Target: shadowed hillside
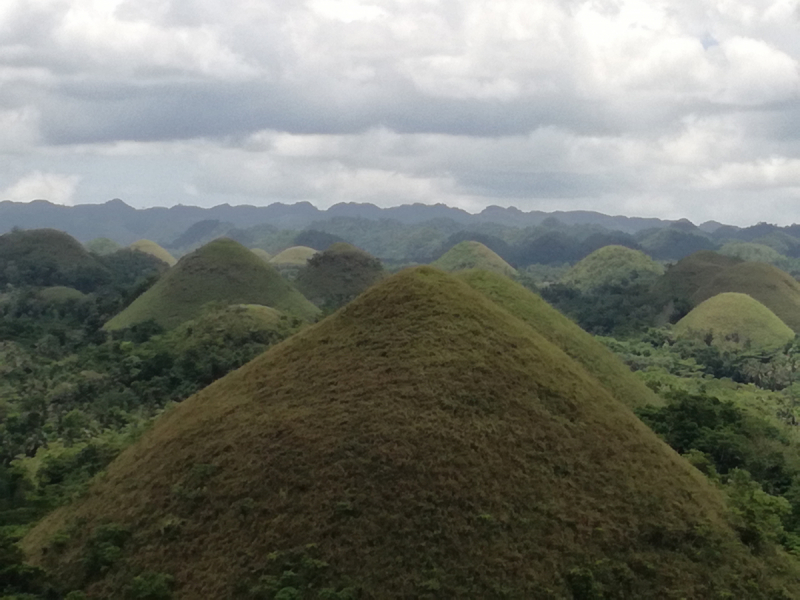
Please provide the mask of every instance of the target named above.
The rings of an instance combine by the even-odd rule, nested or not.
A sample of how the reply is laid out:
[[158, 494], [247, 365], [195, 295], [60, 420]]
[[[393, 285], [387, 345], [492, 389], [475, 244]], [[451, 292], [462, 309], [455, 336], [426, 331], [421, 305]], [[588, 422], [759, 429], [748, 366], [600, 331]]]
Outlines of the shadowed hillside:
[[674, 328], [678, 337], [705, 337], [709, 332], [712, 336], [712, 344], [723, 347], [777, 348], [793, 340], [795, 336], [793, 331], [770, 310], [761, 303], [746, 294], [729, 292], [719, 294], [702, 302], [678, 322]]
[[179, 263], [164, 274], [157, 283], [139, 297], [121, 313], [109, 321], [104, 328], [109, 330], [120, 329], [151, 319], [168, 329], [196, 316], [207, 302], [221, 302], [229, 304], [260, 304], [278, 309], [303, 319], [311, 320], [319, 311], [268, 264], [241, 245], [231, 240], [219, 239], [208, 244], [181, 259]]
[[724, 269], [699, 288], [690, 298], [696, 304], [724, 292], [737, 292], [750, 295], [768, 308], [797, 333], [800, 333], [800, 284], [790, 275], [774, 266], [757, 262], [743, 262]]
[[644, 282], [653, 282], [664, 272], [662, 267], [641, 251], [622, 246], [612, 245], [596, 250], [573, 266], [564, 277], [564, 283], [584, 291], [590, 291], [605, 285], [618, 285], [635, 281]]
[[361, 250], [345, 242], [339, 242], [334, 244], [324, 252], [315, 254], [297, 274], [295, 285], [305, 296], [317, 306], [335, 309], [349, 302], [384, 276], [384, 271], [380, 260]]
[[155, 242], [145, 239], [141, 239], [129, 245], [130, 249], [149, 254], [161, 260], [171, 267], [175, 265], [178, 261], [169, 252]]
[[577, 363], [521, 321], [459, 279], [429, 268], [407, 270], [378, 284], [333, 316], [287, 340], [166, 413], [136, 444], [121, 454], [82, 500], [47, 517], [22, 542], [28, 555], [68, 584], [88, 590], [93, 597], [122, 597], [135, 577], [175, 577], [175, 598], [456, 598], [777, 598], [780, 587], [794, 583], [780, 581], [781, 555], [757, 558], [727, 524], [722, 498], [703, 476], [663, 443]]
[[431, 264], [433, 266], [449, 272], [475, 268], [510, 275], [516, 274], [516, 270], [512, 267], [497, 254], [480, 242], [472, 241], [465, 241], [457, 244]]
[[458, 276], [471, 286], [484, 294], [501, 307], [525, 323], [580, 364], [606, 386], [615, 397], [632, 408], [663, 404], [663, 400], [634, 375], [626, 365], [605, 346], [537, 295], [503, 275], [479, 270], [468, 270]]
[[738, 258], [726, 256], [710, 251], [703, 250], [690, 255], [669, 267], [664, 275], [653, 286], [654, 295], [662, 305], [672, 301], [691, 302], [691, 298], [699, 289], [716, 275], [725, 269], [741, 262]]
[[110, 281], [110, 274], [100, 261], [76, 240], [64, 232], [52, 229], [37, 229], [14, 231], [0, 236], [0, 287], [6, 284], [19, 285], [56, 286], [61, 285], [76, 288], [83, 292], [91, 291], [100, 284]]

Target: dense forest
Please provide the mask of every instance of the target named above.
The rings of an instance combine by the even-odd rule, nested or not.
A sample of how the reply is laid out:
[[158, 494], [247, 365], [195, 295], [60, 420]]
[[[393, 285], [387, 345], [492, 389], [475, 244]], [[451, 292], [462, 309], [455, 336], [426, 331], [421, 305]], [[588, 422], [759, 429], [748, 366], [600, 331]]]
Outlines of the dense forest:
[[[159, 442], [180, 456], [189, 433], [179, 431], [204, 406], [213, 404], [220, 437], [249, 439], [244, 423], [261, 419], [256, 412], [231, 431], [221, 431], [232, 415], [216, 397], [234, 398], [242, 414], [263, 402], [260, 389], [275, 390], [268, 412], [288, 450], [252, 456], [310, 480], [334, 475], [288, 458], [311, 448], [337, 469], [361, 472], [331, 500], [331, 522], [306, 524], [322, 540], [341, 533], [343, 547], [309, 540], [286, 524], [286, 547], [239, 569], [235, 598], [367, 598], [383, 585], [401, 586], [408, 596], [538, 597], [587, 599], [649, 597], [660, 585], [678, 597], [794, 598], [800, 591], [800, 303], [800, 231], [763, 224], [745, 229], [678, 222], [626, 232], [586, 223], [569, 224], [552, 217], [524, 227], [449, 217], [413, 222], [342, 215], [294, 229], [266, 223], [247, 228], [217, 220], [199, 220], [166, 240], [78, 239], [52, 229], [17, 229], [0, 237], [0, 598], [195, 597], [185, 572], [146, 553], [152, 545], [182, 543], [183, 530], [211, 536], [208, 524], [234, 505], [242, 524], [264, 511], [257, 496], [213, 499], [225, 492], [215, 455], [187, 462], [168, 486], [172, 504], [151, 525], [88, 516], [93, 497], [114, 498], [102, 506], [129, 501], [113, 484]], [[604, 441], [589, 431], [598, 427], [626, 448], [647, 448], [615, 459], [633, 471], [638, 456], [667, 479], [649, 482], [654, 498], [683, 505], [666, 491], [673, 484], [698, 503], [645, 525], [647, 490], [619, 473], [619, 490], [610, 492], [561, 455], [543, 459], [535, 441], [511, 427], [520, 447], [558, 483], [580, 475], [587, 503], [641, 495], [642, 524], [610, 509], [600, 517], [580, 512], [584, 496], [575, 497], [574, 519], [550, 498], [536, 515], [513, 505], [461, 491], [458, 472], [438, 461], [416, 471], [422, 450], [445, 457], [462, 443], [463, 459], [452, 458], [483, 487], [485, 473], [470, 462], [473, 450], [525, 487], [529, 472], [505, 462], [513, 449], [489, 450], [492, 432], [507, 426], [497, 406], [525, 422], [534, 409], [545, 439], [561, 430], [577, 454]], [[367, 513], [416, 534], [441, 519], [413, 552], [407, 548], [384, 564], [386, 580], [360, 570], [345, 556], [369, 538], [376, 556], [387, 550], [371, 538], [347, 537]], [[416, 474], [403, 491], [418, 512], [406, 523], [378, 486], [411, 469]], [[551, 532], [563, 525], [574, 541], [545, 558], [532, 551], [524, 531]], [[414, 411], [431, 426], [402, 456], [371, 454], [362, 441], [400, 448]], [[525, 572], [512, 553], [531, 552], [542, 565], [561, 552], [580, 558], [542, 579]], [[706, 566], [710, 584], [698, 573], [692, 588], [682, 588], [660, 565], [681, 570], [679, 556]], [[312, 484], [267, 474], [273, 504]], [[464, 539], [464, 564], [487, 574], [471, 580], [443, 551], [452, 536]], [[443, 443], [434, 433], [457, 422], [479, 442], [457, 437]], [[328, 425], [354, 438], [340, 446], [321, 442]], [[329, 412], [352, 403], [372, 429], [364, 434], [351, 412]], [[511, 569], [475, 559], [491, 547]], [[436, 492], [448, 495], [469, 522], [440, 505]], [[540, 404], [518, 407], [509, 399], [532, 391]], [[303, 429], [316, 410], [327, 425]], [[655, 435], [676, 452], [663, 454]], [[431, 489], [416, 489], [430, 475]], [[636, 556], [621, 550], [625, 538]], [[402, 400], [409, 408], [385, 408]]]

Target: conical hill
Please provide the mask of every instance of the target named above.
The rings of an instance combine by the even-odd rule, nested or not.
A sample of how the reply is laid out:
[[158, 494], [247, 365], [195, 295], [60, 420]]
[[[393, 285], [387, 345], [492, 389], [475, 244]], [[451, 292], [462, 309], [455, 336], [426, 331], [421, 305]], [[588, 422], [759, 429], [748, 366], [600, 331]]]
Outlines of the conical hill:
[[746, 294], [730, 292], [718, 294], [701, 303], [675, 324], [675, 332], [680, 337], [707, 337], [710, 333], [712, 343], [717, 346], [728, 347], [777, 348], [794, 339], [795, 334], [786, 324], [764, 305]]
[[[93, 597], [123, 597], [135, 577], [175, 577], [174, 598], [578, 598], [600, 589], [608, 598], [766, 598], [789, 581], [780, 581], [775, 566], [753, 555], [727, 524], [722, 496], [574, 361], [524, 323], [460, 280], [425, 266], [388, 278], [324, 321], [286, 340], [166, 413], [140, 440], [121, 454], [81, 500], [50, 515], [22, 541], [28, 556], [74, 587], [82, 587]], [[786, 567], [778, 554], [769, 559]]]
[[596, 250], [574, 265], [566, 274], [563, 282], [584, 291], [590, 291], [605, 285], [619, 285], [624, 283], [639, 282], [650, 284], [663, 274], [663, 267], [641, 251], [618, 245], [609, 245]]
[[107, 330], [121, 329], [151, 319], [168, 329], [197, 316], [204, 305], [210, 302], [221, 302], [227, 304], [259, 304], [283, 311], [302, 319], [312, 320], [319, 311], [273, 268], [236, 241], [218, 238], [181, 259], [179, 263], [168, 271], [148, 290], [123, 311], [104, 325]]
[[505, 275], [515, 275], [517, 271], [497, 254], [482, 243], [475, 241], [467, 240], [457, 244], [431, 264], [435, 267], [451, 272], [468, 269], [481, 269], [501, 273]]
[[742, 262], [741, 259], [724, 255], [708, 250], [703, 250], [690, 255], [668, 268], [665, 274], [653, 285], [653, 292], [660, 303], [665, 304], [672, 300], [690, 301], [691, 297], [704, 285], [720, 272], [727, 268]]
[[547, 303], [544, 299], [503, 275], [479, 270], [467, 270], [458, 276], [471, 286], [484, 294], [504, 309], [521, 320], [584, 367], [590, 373], [603, 383], [616, 398], [632, 408], [663, 404], [663, 400], [633, 374], [630, 370], [614, 353], [575, 323]]
[[129, 245], [130, 249], [149, 254], [161, 260], [171, 267], [175, 265], [177, 261], [168, 251], [154, 241], [145, 239], [141, 239]]
[[0, 287], [7, 285], [62, 286], [74, 287], [83, 292], [93, 291], [97, 286], [109, 282], [110, 274], [105, 266], [78, 241], [66, 233], [55, 229], [32, 229], [13, 231], [0, 236]]
[[363, 250], [344, 242], [337, 242], [324, 252], [313, 255], [304, 267], [300, 269], [294, 282], [298, 289], [317, 306], [334, 309], [346, 304], [372, 285], [383, 278], [385, 273], [381, 261]]
[[691, 297], [694, 304], [698, 304], [703, 301], [724, 292], [736, 292], [749, 295], [760, 302], [774, 313], [796, 333], [800, 333], [800, 284], [790, 275], [774, 266], [758, 262], [741, 262], [721, 271], [699, 288]]

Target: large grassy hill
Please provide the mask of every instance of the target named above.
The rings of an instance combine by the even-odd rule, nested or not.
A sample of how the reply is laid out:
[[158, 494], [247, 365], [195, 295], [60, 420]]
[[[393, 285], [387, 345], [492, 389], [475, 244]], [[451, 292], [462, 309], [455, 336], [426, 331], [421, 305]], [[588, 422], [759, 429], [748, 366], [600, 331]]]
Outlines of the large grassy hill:
[[585, 291], [590, 291], [605, 285], [616, 285], [636, 281], [647, 283], [652, 283], [664, 272], [663, 267], [641, 251], [618, 245], [609, 245], [596, 250], [577, 263], [566, 273], [563, 283]]
[[680, 337], [705, 336], [710, 333], [714, 344], [723, 347], [777, 348], [794, 339], [795, 333], [770, 310], [761, 303], [746, 294], [727, 292], [711, 297], [698, 305], [675, 325], [675, 332]]
[[166, 413], [139, 441], [120, 455], [83, 498], [45, 518], [22, 542], [29, 557], [71, 586], [86, 589], [92, 597], [118, 597], [174, 577], [174, 598], [749, 598], [798, 597], [796, 573], [779, 553], [752, 554], [731, 527], [721, 493], [651, 432], [591, 374], [530, 327], [460, 279], [424, 266], [388, 278], [324, 321], [290, 338]]
[[110, 278], [110, 273], [100, 261], [76, 240], [66, 233], [53, 229], [35, 229], [14, 231], [0, 236], [0, 284], [50, 286], [62, 285], [77, 288], [84, 292], [90, 291], [102, 283], [107, 283]]
[[676, 300], [688, 301], [699, 289], [724, 269], [742, 262], [741, 259], [722, 255], [713, 251], [703, 250], [686, 257], [668, 268], [665, 274], [653, 285], [653, 292], [658, 301], [663, 304]]
[[317, 306], [329, 308], [337, 308], [345, 304], [385, 276], [383, 265], [377, 258], [345, 242], [339, 242], [334, 244], [324, 252], [316, 254], [309, 259], [305, 267], [301, 268], [295, 280], [295, 284], [302, 293]]
[[130, 249], [149, 254], [161, 260], [171, 267], [175, 265], [178, 261], [168, 251], [154, 241], [145, 239], [141, 239], [129, 245]]
[[737, 292], [750, 295], [768, 308], [797, 333], [800, 333], [800, 284], [789, 274], [769, 264], [757, 262], [743, 262], [724, 269], [708, 280], [690, 298], [696, 304], [724, 292]]
[[525, 323], [580, 364], [606, 386], [615, 397], [632, 408], [663, 404], [663, 400], [634, 375], [626, 365], [604, 345], [537, 295], [503, 275], [479, 270], [468, 270], [458, 276], [475, 289], [483, 293], [501, 307]]
[[514, 275], [517, 271], [496, 253], [480, 242], [468, 240], [457, 244], [432, 263], [432, 266], [451, 272], [468, 269], [481, 269], [501, 273], [505, 275]]
[[204, 305], [210, 302], [220, 302], [228, 304], [259, 304], [272, 307], [306, 320], [312, 320], [319, 311], [270, 266], [242, 245], [227, 239], [218, 239], [183, 257], [179, 263], [164, 274], [152, 287], [139, 297], [121, 313], [109, 321], [104, 327], [109, 330], [120, 329], [151, 319], [168, 329], [195, 317]]

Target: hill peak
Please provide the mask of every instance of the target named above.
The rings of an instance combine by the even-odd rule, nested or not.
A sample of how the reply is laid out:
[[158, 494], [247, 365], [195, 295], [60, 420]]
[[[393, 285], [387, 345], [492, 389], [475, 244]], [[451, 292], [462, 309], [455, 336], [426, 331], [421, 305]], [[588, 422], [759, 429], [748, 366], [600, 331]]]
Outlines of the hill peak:
[[[748, 551], [725, 522], [725, 507], [719, 492], [639, 421], [579, 365], [520, 320], [459, 279], [430, 267], [408, 269], [375, 285], [343, 309], [270, 350], [166, 413], [135, 445], [122, 453], [84, 498], [46, 518], [23, 542], [28, 555], [68, 581], [87, 582], [92, 596], [117, 597], [133, 575], [147, 569], [173, 575], [182, 598], [288, 594], [298, 587], [342, 595], [414, 597], [538, 597], [545, 589], [553, 597], [576, 597], [586, 576], [602, 581], [614, 595], [632, 597], [705, 597], [725, 593], [735, 597], [764, 598], [777, 586], [776, 573]], [[87, 580], [82, 555], [105, 522], [131, 533], [117, 564]], [[60, 552], [42, 553], [55, 533], [80, 522]]]

